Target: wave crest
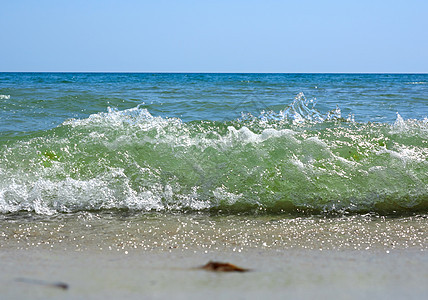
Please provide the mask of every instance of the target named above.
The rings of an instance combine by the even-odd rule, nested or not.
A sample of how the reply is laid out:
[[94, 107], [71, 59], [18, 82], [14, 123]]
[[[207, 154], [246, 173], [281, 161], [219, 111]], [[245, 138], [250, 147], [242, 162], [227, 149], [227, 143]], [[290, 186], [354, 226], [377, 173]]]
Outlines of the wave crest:
[[211, 211], [254, 212], [262, 210], [269, 212], [309, 210], [333, 212], [363, 212], [426, 211], [428, 204], [428, 145], [428, 121], [404, 120], [398, 115], [395, 124], [341, 122], [340, 109], [323, 115], [314, 109], [315, 104], [300, 94], [293, 103], [277, 114], [262, 112], [260, 117], [221, 122], [209, 121], [197, 121], [186, 123], [177, 118], [164, 118], [151, 115], [148, 110], [138, 107], [121, 111], [113, 109], [78, 120], [69, 120], [56, 129], [6, 145], [0, 149], [0, 211], [4, 213], [25, 210], [43, 214], [84, 210], [122, 209], [148, 211]]

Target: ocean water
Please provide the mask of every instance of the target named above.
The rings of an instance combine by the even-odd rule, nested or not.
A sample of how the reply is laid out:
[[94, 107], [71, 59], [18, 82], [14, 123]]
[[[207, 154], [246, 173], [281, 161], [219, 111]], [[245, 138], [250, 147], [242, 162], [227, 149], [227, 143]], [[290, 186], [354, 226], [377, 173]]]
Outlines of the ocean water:
[[240, 215], [279, 214], [363, 214], [398, 215], [427, 214], [428, 207], [428, 74], [171, 74], [73, 73], [0, 73], [0, 213], [3, 217], [24, 213], [46, 216], [87, 212], [94, 213], [116, 212], [127, 213], [207, 213]]

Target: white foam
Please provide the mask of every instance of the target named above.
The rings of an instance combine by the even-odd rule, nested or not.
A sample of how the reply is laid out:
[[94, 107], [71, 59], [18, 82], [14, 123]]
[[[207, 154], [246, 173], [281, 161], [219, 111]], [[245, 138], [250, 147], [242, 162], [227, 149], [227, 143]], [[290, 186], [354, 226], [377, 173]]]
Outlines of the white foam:
[[221, 202], [224, 201], [230, 205], [234, 204], [240, 199], [244, 196], [243, 195], [242, 193], [237, 194], [230, 192], [228, 192], [226, 188], [224, 186], [216, 188], [213, 192], [213, 194], [216, 199]]
[[396, 121], [394, 123], [394, 128], [399, 130], [403, 130], [407, 129], [407, 128], [406, 124], [404, 120], [398, 112], [396, 114]]
[[184, 208], [199, 210], [210, 208], [214, 203], [201, 199], [197, 187], [193, 187], [189, 193], [183, 193], [179, 186], [176, 191], [168, 184], [155, 183], [148, 188], [138, 192], [131, 187], [129, 178], [124, 174], [123, 170], [116, 168], [107, 173], [88, 180], [79, 180], [68, 177], [59, 181], [54, 181], [42, 178], [32, 182], [16, 182], [12, 180], [0, 187], [0, 213], [6, 213], [23, 211], [32, 211], [44, 215], [52, 215], [59, 212], [73, 212], [81, 210], [118, 209], [130, 209], [148, 211], [180, 210]]
[[237, 141], [244, 143], [253, 143], [255, 144], [260, 143], [272, 138], [276, 138], [286, 136], [292, 138], [295, 142], [299, 142], [292, 136], [296, 133], [292, 130], [288, 129], [283, 129], [279, 130], [268, 128], [270, 129], [265, 129], [259, 134], [252, 132], [249, 128], [245, 126], [239, 129], [232, 126], [228, 126], [228, 133], [223, 139], [224, 144], [232, 144]]

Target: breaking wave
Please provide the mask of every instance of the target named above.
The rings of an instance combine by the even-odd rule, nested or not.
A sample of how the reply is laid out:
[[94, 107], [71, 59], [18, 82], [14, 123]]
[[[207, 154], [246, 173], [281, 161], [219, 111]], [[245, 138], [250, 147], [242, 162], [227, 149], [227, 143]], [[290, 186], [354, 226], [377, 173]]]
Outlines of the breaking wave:
[[315, 109], [315, 102], [299, 94], [293, 103], [280, 112], [264, 111], [258, 116], [246, 115], [231, 121], [200, 121], [184, 122], [178, 118], [154, 117], [148, 110], [138, 107], [121, 111], [113, 109], [92, 115], [85, 119], [68, 120], [55, 129], [36, 133], [0, 145], [0, 212], [34, 211], [39, 214], [51, 214], [90, 210], [122, 209], [144, 211], [220, 211], [236, 213], [313, 211], [318, 212], [370, 212], [383, 213], [428, 211], [428, 120], [403, 120], [399, 114], [394, 124], [378, 123], [356, 123], [351, 116], [343, 119], [338, 107], [324, 114]]

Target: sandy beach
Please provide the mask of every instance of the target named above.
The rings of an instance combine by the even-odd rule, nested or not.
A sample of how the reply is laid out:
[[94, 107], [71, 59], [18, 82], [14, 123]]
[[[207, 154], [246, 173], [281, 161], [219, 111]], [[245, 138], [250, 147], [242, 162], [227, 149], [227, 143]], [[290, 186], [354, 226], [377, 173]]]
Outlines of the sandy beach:
[[[252, 250], [239, 253], [228, 251], [217, 251], [209, 253], [196, 253], [190, 250], [182, 251], [151, 252], [139, 251], [127, 255], [119, 252], [88, 252], [38, 250], [2, 251], [0, 265], [2, 271], [0, 277], [1, 292], [3, 299], [178, 299], [231, 299], [259, 299], [263, 297], [279, 299], [289, 298], [310, 299], [358, 299], [365, 298], [388, 299], [423, 299], [428, 291], [428, 258], [425, 252], [409, 249], [389, 253], [374, 251], [317, 251], [313, 250], [267, 251]], [[252, 269], [246, 273], [217, 273], [193, 269], [211, 260], [231, 262]], [[69, 289], [63, 289], [53, 285], [59, 283], [66, 283]]]
[[[129, 218], [125, 220], [89, 217], [86, 213], [82, 218], [71, 218], [65, 222], [54, 221], [2, 222], [0, 257], [0, 288], [3, 299], [220, 299], [254, 299], [267, 298], [329, 299], [333, 298], [348, 299], [372, 298], [381, 299], [422, 299], [428, 292], [428, 267], [426, 223], [423, 217], [394, 218], [376, 219], [358, 216], [339, 219], [283, 218], [261, 217], [246, 221], [244, 217], [227, 217], [215, 218], [204, 216], [158, 216]], [[197, 268], [211, 261], [228, 262], [251, 270], [245, 273], [223, 273], [206, 271]], [[359, 231], [351, 230], [358, 225]]]

